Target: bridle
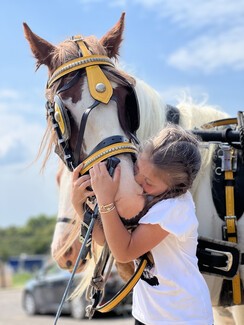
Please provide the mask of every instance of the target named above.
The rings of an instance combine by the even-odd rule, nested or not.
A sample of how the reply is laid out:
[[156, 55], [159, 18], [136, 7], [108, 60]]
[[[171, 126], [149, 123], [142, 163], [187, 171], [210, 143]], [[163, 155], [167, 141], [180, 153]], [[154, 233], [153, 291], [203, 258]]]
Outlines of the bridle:
[[[77, 44], [79, 52], [82, 56], [67, 62], [62, 65], [55, 70], [47, 82], [47, 89], [50, 89], [59, 80], [70, 73], [75, 72], [74, 76], [65, 84], [60, 88], [57, 89], [52, 101], [48, 100], [46, 104], [47, 112], [58, 139], [58, 149], [56, 151], [65, 163], [69, 170], [73, 171], [76, 166], [80, 163], [80, 155], [83, 142], [86, 125], [90, 114], [100, 103], [108, 104], [110, 100], [116, 100], [112, 86], [100, 66], [108, 66], [114, 68], [112, 60], [106, 56], [100, 55], [92, 55], [81, 36], [76, 36], [71, 39]], [[124, 85], [129, 89], [128, 101], [130, 106], [125, 98], [125, 114], [129, 121], [127, 124], [131, 129], [125, 130], [125, 134], [129, 134], [129, 139], [122, 135], [114, 135], [104, 139], [95, 147], [83, 161], [83, 167], [80, 173], [82, 175], [88, 172], [96, 163], [120, 154], [130, 154], [134, 155], [138, 152], [135, 144], [139, 142], [136, 137], [136, 132], [139, 126], [139, 110], [137, 98], [133, 85], [125, 78], [121, 75], [116, 75], [117, 78], [122, 80]], [[69, 89], [80, 79], [82, 70], [86, 72], [90, 94], [94, 101], [85, 111], [82, 115], [76, 144], [73, 152], [70, 145], [71, 131], [70, 120], [68, 110], [65, 106], [59, 94]], [[88, 243], [95, 219], [98, 215], [97, 204], [90, 219], [88, 229], [84, 237], [84, 242], [81, 250], [77, 258], [73, 271], [56, 316], [55, 323], [57, 322], [66, 296], [78, 263], [86, 258], [87, 250], [85, 243]], [[137, 276], [130, 281], [130, 290], [127, 286], [122, 294], [120, 294], [121, 298], [128, 293], [138, 280], [146, 264], [144, 259], [138, 268]], [[110, 303], [99, 310], [104, 313], [114, 307], [114, 303]], [[108, 256], [109, 253], [108, 246], [105, 255]], [[107, 257], [102, 262], [107, 262]], [[101, 293], [99, 289], [99, 298]]]
[[[47, 89], [49, 89], [61, 78], [72, 72], [76, 72], [72, 79], [59, 89], [55, 93], [53, 102], [48, 100], [46, 104], [47, 112], [51, 120], [54, 129], [58, 138], [58, 147], [56, 151], [65, 163], [69, 170], [73, 171], [76, 166], [80, 163], [80, 154], [87, 122], [89, 116], [92, 110], [96, 108], [101, 103], [108, 104], [110, 100], [115, 100], [112, 85], [101, 68], [101, 66], [115, 67], [111, 59], [103, 55], [92, 55], [81, 36], [76, 36], [71, 39], [77, 44], [79, 52], [81, 56], [65, 63], [55, 70], [47, 82]], [[131, 135], [130, 140], [123, 136], [117, 135], [107, 138], [101, 141], [84, 160], [84, 166], [81, 171], [81, 175], [85, 174], [93, 165], [110, 157], [123, 153], [136, 154], [137, 150], [133, 142], [137, 141], [135, 133], [139, 125], [139, 112], [137, 98], [133, 86], [123, 77], [119, 76], [131, 91], [135, 105], [137, 106], [133, 108], [137, 111], [132, 118], [136, 120], [133, 125], [133, 128], [127, 132]], [[85, 70], [88, 81], [89, 91], [94, 100], [91, 106], [86, 109], [82, 116], [76, 144], [74, 151], [72, 151], [69, 143], [71, 130], [68, 112], [59, 94], [70, 88], [77, 82], [81, 75], [81, 70]]]

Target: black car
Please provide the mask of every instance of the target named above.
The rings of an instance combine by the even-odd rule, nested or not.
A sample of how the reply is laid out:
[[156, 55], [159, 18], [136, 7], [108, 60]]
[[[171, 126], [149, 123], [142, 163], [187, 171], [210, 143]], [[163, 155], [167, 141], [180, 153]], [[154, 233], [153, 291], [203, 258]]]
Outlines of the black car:
[[[36, 277], [27, 282], [24, 288], [22, 298], [22, 306], [28, 315], [56, 313], [58, 309], [71, 274], [67, 271], [61, 269], [54, 263], [50, 263], [43, 267], [38, 273]], [[85, 318], [85, 307], [89, 304], [86, 300], [84, 295], [69, 301], [65, 302], [62, 311], [63, 314], [69, 314], [76, 319], [81, 319]], [[115, 269], [111, 273], [110, 277], [105, 287], [105, 294], [104, 301], [107, 301], [115, 295], [124, 284], [117, 273]], [[112, 311], [118, 315], [127, 315], [131, 313], [131, 293]], [[75, 275], [72, 283], [71, 292], [77, 284], [81, 281], [82, 273]]]

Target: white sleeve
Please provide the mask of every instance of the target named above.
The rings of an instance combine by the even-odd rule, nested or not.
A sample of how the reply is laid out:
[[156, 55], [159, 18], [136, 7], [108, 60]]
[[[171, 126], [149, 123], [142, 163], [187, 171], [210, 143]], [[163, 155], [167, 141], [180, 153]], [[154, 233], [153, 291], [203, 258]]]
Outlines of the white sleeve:
[[157, 203], [140, 219], [139, 223], [148, 224], [146, 223], [155, 224], [159, 224], [163, 229], [179, 238], [179, 239], [184, 240], [186, 236], [196, 236], [198, 223], [197, 219], [195, 215], [195, 207], [191, 197], [185, 194], [178, 198], [176, 198], [163, 200]]

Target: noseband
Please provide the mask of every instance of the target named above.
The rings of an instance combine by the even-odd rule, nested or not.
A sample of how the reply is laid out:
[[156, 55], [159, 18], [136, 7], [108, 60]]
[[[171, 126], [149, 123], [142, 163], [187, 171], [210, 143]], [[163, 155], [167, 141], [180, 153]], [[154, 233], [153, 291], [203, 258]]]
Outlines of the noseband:
[[[114, 99], [112, 85], [100, 67], [101, 66], [107, 66], [114, 67], [112, 60], [106, 56], [100, 55], [92, 55], [82, 38], [80, 36], [76, 36], [71, 39], [77, 44], [81, 56], [65, 63], [56, 69], [47, 82], [47, 89], [51, 88], [55, 82], [64, 76], [72, 72], [76, 72], [73, 78], [56, 92], [53, 102], [47, 101], [46, 106], [48, 114], [58, 138], [58, 147], [55, 151], [62, 159], [70, 171], [73, 171], [76, 166], [80, 163], [80, 152], [84, 137], [86, 124], [90, 113], [95, 108], [101, 103], [108, 104], [110, 100]], [[68, 111], [59, 95], [62, 92], [70, 88], [77, 82], [80, 77], [81, 71], [85, 69], [90, 93], [94, 100], [93, 104], [85, 110], [82, 116], [77, 141], [73, 153], [70, 147], [69, 141], [71, 134], [71, 129]], [[96, 146], [84, 161], [84, 165], [81, 174], [86, 174], [93, 165], [110, 157], [123, 153], [130, 153], [134, 154], [138, 151], [133, 143], [128, 139], [123, 136], [116, 135], [105, 139]], [[133, 95], [136, 97], [133, 87], [124, 77], [123, 80], [133, 91]], [[134, 142], [136, 138], [134, 132], [137, 130], [128, 130]], [[136, 99], [136, 109], [139, 115], [138, 103]], [[137, 116], [137, 125], [139, 122], [139, 116]]]

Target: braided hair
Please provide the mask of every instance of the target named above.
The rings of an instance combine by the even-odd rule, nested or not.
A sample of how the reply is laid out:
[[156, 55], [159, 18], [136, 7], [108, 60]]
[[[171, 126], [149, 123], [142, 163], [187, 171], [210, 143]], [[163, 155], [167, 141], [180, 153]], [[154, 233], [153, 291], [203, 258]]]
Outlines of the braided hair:
[[188, 131], [179, 126], [169, 124], [160, 131], [158, 135], [142, 144], [139, 149], [139, 155], [143, 152], [147, 157], [149, 162], [153, 164], [156, 169], [159, 177], [163, 177], [163, 174], [168, 176], [167, 179], [168, 190], [160, 195], [148, 199], [144, 209], [141, 211], [140, 216], [144, 215], [155, 203], [164, 199], [177, 197], [185, 193], [190, 189], [197, 174], [200, 169], [201, 163], [201, 157], [199, 149], [199, 143], [197, 137]]

